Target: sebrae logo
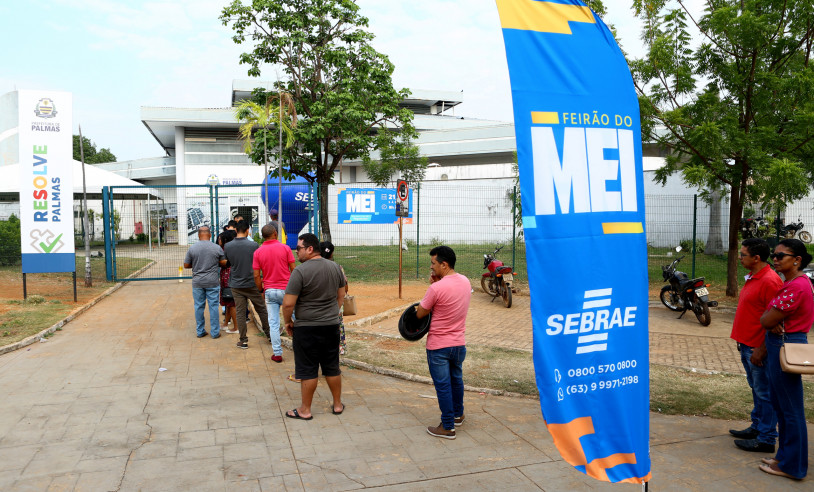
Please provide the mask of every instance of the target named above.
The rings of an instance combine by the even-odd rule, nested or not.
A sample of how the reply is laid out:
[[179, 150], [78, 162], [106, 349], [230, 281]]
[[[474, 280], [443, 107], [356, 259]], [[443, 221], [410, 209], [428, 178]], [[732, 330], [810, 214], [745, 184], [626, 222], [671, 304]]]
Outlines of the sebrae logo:
[[35, 108], [35, 114], [37, 117], [44, 118], [48, 119], [56, 117], [57, 113], [56, 107], [52, 99], [48, 98], [41, 98], [38, 102]]

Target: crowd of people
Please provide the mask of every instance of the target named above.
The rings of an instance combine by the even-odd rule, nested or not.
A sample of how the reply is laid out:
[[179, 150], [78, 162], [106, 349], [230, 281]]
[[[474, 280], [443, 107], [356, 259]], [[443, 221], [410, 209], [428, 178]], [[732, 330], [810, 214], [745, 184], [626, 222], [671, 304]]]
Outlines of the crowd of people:
[[[342, 306], [349, 288], [344, 269], [334, 261], [335, 246], [329, 241], [320, 242], [314, 234], [299, 235], [296, 248], [297, 266], [292, 251], [279, 237], [286, 232], [283, 224], [275, 219], [261, 228], [262, 245], [252, 240], [249, 223], [238, 216], [227, 224], [214, 243], [209, 228], [205, 226], [198, 229], [198, 242], [189, 248], [183, 265], [193, 271], [192, 284], [197, 336], [202, 338], [208, 335], [205, 325], [205, 306], [209, 308], [211, 338], [219, 338], [222, 332], [239, 334], [236, 346], [240, 349], [248, 349], [247, 323], [249, 302], [253, 306], [263, 330], [272, 347], [271, 361], [282, 363], [281, 324], [292, 339], [295, 373], [288, 378], [301, 384], [301, 404], [284, 415], [290, 419], [313, 420], [312, 403], [321, 370], [332, 395], [331, 414], [340, 415], [346, 409], [341, 397], [341, 375], [339, 356], [347, 353]], [[445, 245], [430, 250], [431, 264], [430, 288], [416, 309], [418, 319], [433, 313], [427, 338], [427, 359], [441, 411], [441, 423], [426, 429], [431, 436], [455, 440], [455, 427], [464, 423], [462, 364], [466, 354], [464, 335], [471, 290], [469, 280], [454, 270], [456, 259], [454, 251]], [[220, 308], [224, 310], [225, 320], [220, 324]]]
[[[785, 239], [779, 242], [773, 253], [765, 239], [750, 238], [743, 241], [739, 256], [742, 265], [749, 273], [740, 294], [731, 336], [737, 343], [753, 398], [750, 428], [729, 431], [737, 439], [733, 443], [739, 448], [749, 452], [775, 453], [774, 457], [761, 459], [760, 469], [769, 474], [800, 480], [806, 476], [808, 463], [808, 442], [801, 375], [782, 371], [779, 351], [785, 343], [807, 344], [807, 335], [814, 321], [814, 286], [803, 270], [813, 258], [799, 239]], [[774, 270], [768, 264], [770, 258], [773, 262]]]

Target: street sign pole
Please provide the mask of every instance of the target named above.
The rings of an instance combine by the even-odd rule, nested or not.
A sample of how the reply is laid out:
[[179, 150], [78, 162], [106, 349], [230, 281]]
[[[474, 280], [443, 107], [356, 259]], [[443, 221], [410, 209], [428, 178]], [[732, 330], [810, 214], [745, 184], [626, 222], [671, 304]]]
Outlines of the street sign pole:
[[403, 251], [402, 247], [403, 227], [403, 218], [399, 216], [399, 299], [402, 299], [402, 261]]
[[397, 196], [399, 200], [396, 205], [396, 215], [398, 216], [399, 238], [399, 299], [402, 299], [402, 270], [403, 248], [402, 242], [403, 240], [403, 217], [409, 213], [409, 205], [407, 201], [409, 196], [409, 190], [407, 182], [404, 180], [399, 180], [397, 184]]

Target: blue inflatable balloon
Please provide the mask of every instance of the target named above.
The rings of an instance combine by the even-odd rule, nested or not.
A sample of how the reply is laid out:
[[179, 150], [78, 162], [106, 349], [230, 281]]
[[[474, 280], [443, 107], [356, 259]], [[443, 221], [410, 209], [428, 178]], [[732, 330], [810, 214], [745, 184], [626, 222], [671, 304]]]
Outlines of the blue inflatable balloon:
[[[308, 223], [310, 217], [311, 185], [305, 178], [298, 176], [292, 181], [283, 181], [282, 188], [282, 220], [285, 225], [287, 237], [286, 244], [292, 248], [296, 247], [300, 233]], [[260, 189], [261, 200], [268, 209], [279, 209], [279, 178], [271, 173], [266, 179], [268, 186], [268, 199], [270, 206], [267, 202], [265, 194], [266, 190], [265, 186]], [[266, 220], [271, 220], [269, 215]]]

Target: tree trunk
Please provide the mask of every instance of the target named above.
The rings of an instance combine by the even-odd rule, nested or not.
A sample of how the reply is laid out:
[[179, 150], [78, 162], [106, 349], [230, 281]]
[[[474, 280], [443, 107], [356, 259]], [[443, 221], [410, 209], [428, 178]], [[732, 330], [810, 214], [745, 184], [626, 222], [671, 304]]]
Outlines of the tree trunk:
[[712, 193], [709, 217], [709, 228], [707, 242], [705, 250], [705, 254], [715, 255], [719, 255], [723, 254], [723, 246], [721, 220], [721, 207], [722, 195], [717, 191]]
[[728, 243], [727, 272], [727, 282], [726, 295], [733, 297], [738, 296], [738, 284], [737, 277], [739, 260], [738, 262], [739, 242], [738, 237], [740, 221], [743, 209], [743, 202], [740, 193], [740, 186], [732, 186], [730, 194], [729, 228]]
[[320, 233], [322, 241], [332, 241], [331, 236], [328, 207], [328, 199], [329, 183], [324, 172], [317, 171], [318, 194], [319, 206]]

